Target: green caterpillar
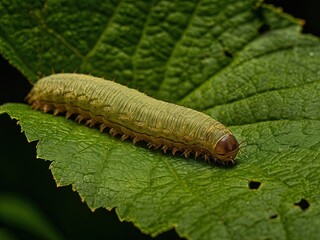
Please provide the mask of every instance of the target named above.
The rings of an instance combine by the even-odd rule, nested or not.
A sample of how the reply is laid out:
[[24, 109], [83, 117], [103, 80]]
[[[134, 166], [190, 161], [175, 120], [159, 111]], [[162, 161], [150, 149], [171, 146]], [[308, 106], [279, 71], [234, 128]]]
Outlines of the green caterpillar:
[[114, 82], [91, 76], [82, 74], [54, 74], [38, 80], [26, 98], [29, 104], [31, 104], [33, 109], [40, 109], [45, 112], [51, 111], [55, 115], [65, 112], [68, 119], [71, 115], [77, 115], [76, 121], [80, 122], [85, 120], [87, 125], [91, 126], [99, 125], [101, 133], [107, 127], [111, 136], [121, 135], [122, 140], [129, 138], [133, 139], [133, 144], [139, 141], [146, 141], [148, 147], [160, 148], [166, 153], [169, 149], [174, 154], [179, 151], [187, 158], [191, 153], [194, 157], [203, 156], [208, 162], [212, 159], [223, 164], [233, 162], [239, 150], [239, 144], [230, 131], [220, 123], [206, 114], [184, 107], [154, 99], [138, 91], [116, 83]]

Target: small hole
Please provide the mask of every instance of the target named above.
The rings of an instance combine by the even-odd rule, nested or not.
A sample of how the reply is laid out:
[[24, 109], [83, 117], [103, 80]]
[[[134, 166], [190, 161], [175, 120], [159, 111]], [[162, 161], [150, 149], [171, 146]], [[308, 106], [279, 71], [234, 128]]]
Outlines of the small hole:
[[250, 181], [249, 182], [249, 189], [258, 189], [260, 187], [261, 183], [256, 181], [252, 181], [254, 180]]
[[225, 57], [226, 56], [230, 58], [234, 58], [233, 57], [232, 53], [226, 50], [224, 50]]
[[304, 199], [301, 199], [298, 203], [294, 203], [295, 206], [298, 206], [303, 210], [307, 209], [310, 205], [308, 201]]
[[273, 215], [272, 216], [271, 214], [270, 219], [274, 219], [278, 217], [278, 215], [276, 214]]
[[269, 31], [270, 30], [270, 26], [266, 24], [263, 24], [258, 30], [259, 33], [262, 34], [263, 34]]

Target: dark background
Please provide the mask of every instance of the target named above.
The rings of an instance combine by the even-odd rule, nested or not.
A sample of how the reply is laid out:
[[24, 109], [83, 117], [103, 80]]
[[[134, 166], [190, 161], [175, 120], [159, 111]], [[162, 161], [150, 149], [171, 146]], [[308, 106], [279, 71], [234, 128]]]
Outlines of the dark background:
[[[0, 194], [7, 193], [13, 193], [23, 197], [37, 206], [68, 239], [72, 238], [83, 239], [102, 237], [106, 239], [151, 239], [151, 237], [144, 235], [130, 223], [120, 223], [114, 211], [108, 212], [102, 208], [93, 213], [89, 209], [84, 202], [82, 203], [78, 194], [72, 191], [71, 186], [67, 187], [57, 188], [49, 169], [49, 163], [42, 160], [36, 160], [36, 155], [35, 151], [36, 143], [27, 143], [25, 136], [20, 132], [20, 128], [7, 116], [0, 116]], [[304, 33], [320, 36], [320, 0], [268, 0], [267, 3], [282, 7], [284, 11], [294, 16], [305, 20], [305, 24], [303, 28]], [[6, 60], [0, 57], [1, 66], [0, 105], [7, 102], [22, 102], [31, 87], [27, 80], [13, 67]], [[19, 239], [34, 239], [34, 236], [24, 231], [17, 229], [13, 226], [8, 225], [0, 220], [0, 228], [4, 227], [15, 232]], [[178, 235], [172, 230], [157, 237], [157, 239], [178, 239]]]

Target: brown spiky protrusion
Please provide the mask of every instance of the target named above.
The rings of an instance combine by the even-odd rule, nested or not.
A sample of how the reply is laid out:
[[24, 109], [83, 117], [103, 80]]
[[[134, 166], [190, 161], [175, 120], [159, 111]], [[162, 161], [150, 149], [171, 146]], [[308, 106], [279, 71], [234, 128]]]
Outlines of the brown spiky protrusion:
[[123, 134], [121, 138], [122, 141], [123, 139], [123, 141], [127, 139], [129, 136], [124, 134]]
[[192, 150], [187, 149], [181, 154], [183, 155], [187, 158], [188, 158], [191, 151]]
[[164, 153], [166, 153], [168, 149], [168, 147], [169, 146], [166, 145], [162, 146], [161, 150], [162, 149]]
[[109, 134], [113, 137], [114, 137], [119, 133], [113, 128], [112, 127], [109, 131]]
[[137, 137], [134, 137], [133, 139], [133, 143], [134, 145], [139, 141], [141, 140]]
[[155, 146], [152, 142], [148, 142], [147, 145], [147, 146], [149, 149]]
[[40, 109], [40, 104], [39, 103], [35, 101], [35, 102], [32, 103], [32, 109], [36, 110]]
[[85, 124], [86, 126], [93, 127], [95, 125], [96, 121], [92, 119], [88, 119]]
[[43, 104], [41, 107], [42, 111], [46, 113], [47, 112], [50, 110], [50, 106], [46, 104]]
[[73, 113], [71, 112], [66, 112], [66, 117], [67, 119], [70, 118]]
[[172, 154], [175, 155], [175, 154], [178, 150], [178, 148], [174, 147], [172, 150]]
[[103, 132], [104, 130], [107, 126], [105, 124], [101, 124], [100, 127], [100, 132]]
[[75, 121], [78, 121], [76, 122], [81, 123], [84, 119], [84, 117], [80, 114], [76, 117]]
[[53, 113], [54, 116], [55, 114], [55, 116], [59, 114], [60, 112], [61, 111], [57, 108], [56, 108]]

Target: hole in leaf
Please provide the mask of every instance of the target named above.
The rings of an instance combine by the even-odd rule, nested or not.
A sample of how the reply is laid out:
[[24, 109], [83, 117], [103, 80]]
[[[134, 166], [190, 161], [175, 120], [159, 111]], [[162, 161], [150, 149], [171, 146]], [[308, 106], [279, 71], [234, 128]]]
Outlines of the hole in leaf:
[[310, 205], [308, 201], [304, 199], [301, 199], [298, 203], [294, 203], [295, 206], [299, 206], [302, 210], [306, 210]]
[[271, 214], [270, 219], [274, 219], [278, 217], [278, 215], [276, 214], [273, 215], [272, 216]]
[[251, 180], [250, 182], [249, 180], [249, 189], [258, 189], [260, 187], [261, 183], [261, 182]]
[[270, 26], [266, 24], [263, 24], [258, 30], [259, 33], [262, 34], [263, 34], [269, 31], [270, 30]]
[[234, 58], [233, 57], [232, 53], [226, 50], [224, 50], [225, 57], [226, 56], [230, 58]]

